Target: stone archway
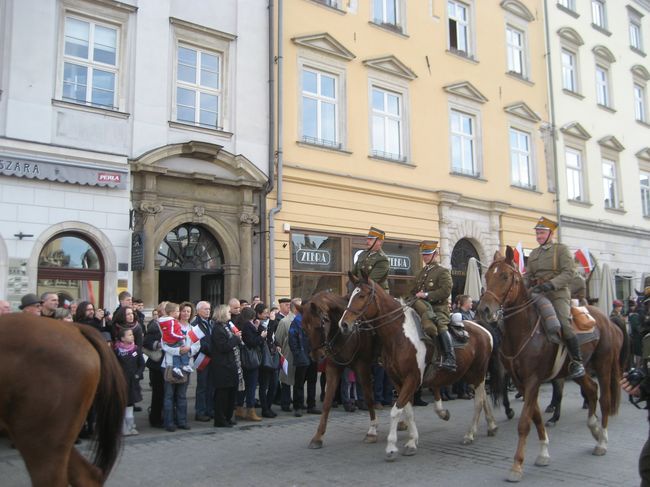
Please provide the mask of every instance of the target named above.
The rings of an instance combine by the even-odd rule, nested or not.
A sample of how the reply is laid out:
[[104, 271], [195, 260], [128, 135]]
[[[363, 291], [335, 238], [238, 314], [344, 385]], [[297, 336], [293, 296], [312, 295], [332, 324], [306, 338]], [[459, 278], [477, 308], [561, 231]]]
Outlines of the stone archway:
[[469, 259], [473, 257], [480, 261], [480, 256], [475, 246], [470, 239], [462, 238], [455, 243], [451, 256], [451, 266], [450, 270], [452, 275], [452, 303], [457, 296], [464, 293], [467, 271]]

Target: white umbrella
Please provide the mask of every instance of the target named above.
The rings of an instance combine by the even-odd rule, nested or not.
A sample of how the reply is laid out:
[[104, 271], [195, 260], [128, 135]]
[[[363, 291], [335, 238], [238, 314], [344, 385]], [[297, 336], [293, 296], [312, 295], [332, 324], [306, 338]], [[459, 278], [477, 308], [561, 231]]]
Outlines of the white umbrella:
[[615, 298], [615, 282], [613, 274], [608, 264], [604, 263], [601, 270], [601, 280], [599, 288], [599, 295], [598, 306], [608, 317], [612, 309], [613, 302]]
[[470, 296], [473, 300], [478, 301], [481, 296], [481, 279], [478, 266], [478, 262], [475, 257], [471, 257], [468, 262], [466, 272], [466, 276], [464, 290], [464, 294]]

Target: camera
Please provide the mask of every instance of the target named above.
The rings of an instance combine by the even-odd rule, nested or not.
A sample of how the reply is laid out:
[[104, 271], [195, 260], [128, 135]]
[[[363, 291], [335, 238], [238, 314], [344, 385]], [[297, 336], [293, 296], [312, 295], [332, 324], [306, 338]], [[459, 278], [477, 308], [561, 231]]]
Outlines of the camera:
[[629, 383], [633, 388], [641, 384], [646, 377], [646, 373], [643, 369], [637, 368], [633, 368], [628, 371], [627, 375], [627, 379]]

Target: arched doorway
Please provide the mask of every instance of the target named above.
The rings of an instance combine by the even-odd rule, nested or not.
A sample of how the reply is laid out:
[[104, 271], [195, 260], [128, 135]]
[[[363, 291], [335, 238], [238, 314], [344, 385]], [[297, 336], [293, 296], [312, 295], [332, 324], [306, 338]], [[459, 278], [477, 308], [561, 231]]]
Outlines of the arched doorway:
[[37, 294], [40, 295], [45, 292], [56, 292], [59, 297], [59, 306], [64, 307], [73, 300], [92, 302], [96, 307], [103, 307], [104, 267], [104, 258], [95, 243], [74, 232], [64, 232], [56, 235], [47, 242], [39, 254], [38, 265]]
[[452, 303], [455, 302], [456, 296], [464, 293], [465, 284], [467, 272], [467, 267], [469, 259], [473, 257], [480, 261], [479, 255], [473, 244], [468, 239], [464, 238], [458, 241], [454, 247], [451, 257], [451, 272], [453, 285], [452, 290]]
[[178, 303], [188, 300], [194, 302], [201, 300], [209, 301], [213, 306], [224, 302], [223, 253], [219, 244], [212, 234], [205, 228], [200, 225], [185, 223], [168, 232], [159, 246], [156, 260], [159, 261], [159, 301], [172, 301]]

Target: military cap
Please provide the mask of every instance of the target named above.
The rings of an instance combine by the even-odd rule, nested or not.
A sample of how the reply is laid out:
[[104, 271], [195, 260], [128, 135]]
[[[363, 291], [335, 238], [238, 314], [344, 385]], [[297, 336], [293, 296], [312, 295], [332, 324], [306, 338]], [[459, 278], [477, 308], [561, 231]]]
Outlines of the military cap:
[[370, 227], [369, 231], [368, 232], [367, 238], [377, 238], [381, 240], [385, 240], [385, 232], [375, 227]]
[[543, 217], [540, 217], [535, 226], [534, 229], [538, 229], [554, 231], [558, 226], [559, 225], [555, 222], [547, 218], [542, 216]]
[[422, 241], [420, 245], [420, 253], [424, 255], [428, 255], [437, 252], [438, 246], [438, 241]]

